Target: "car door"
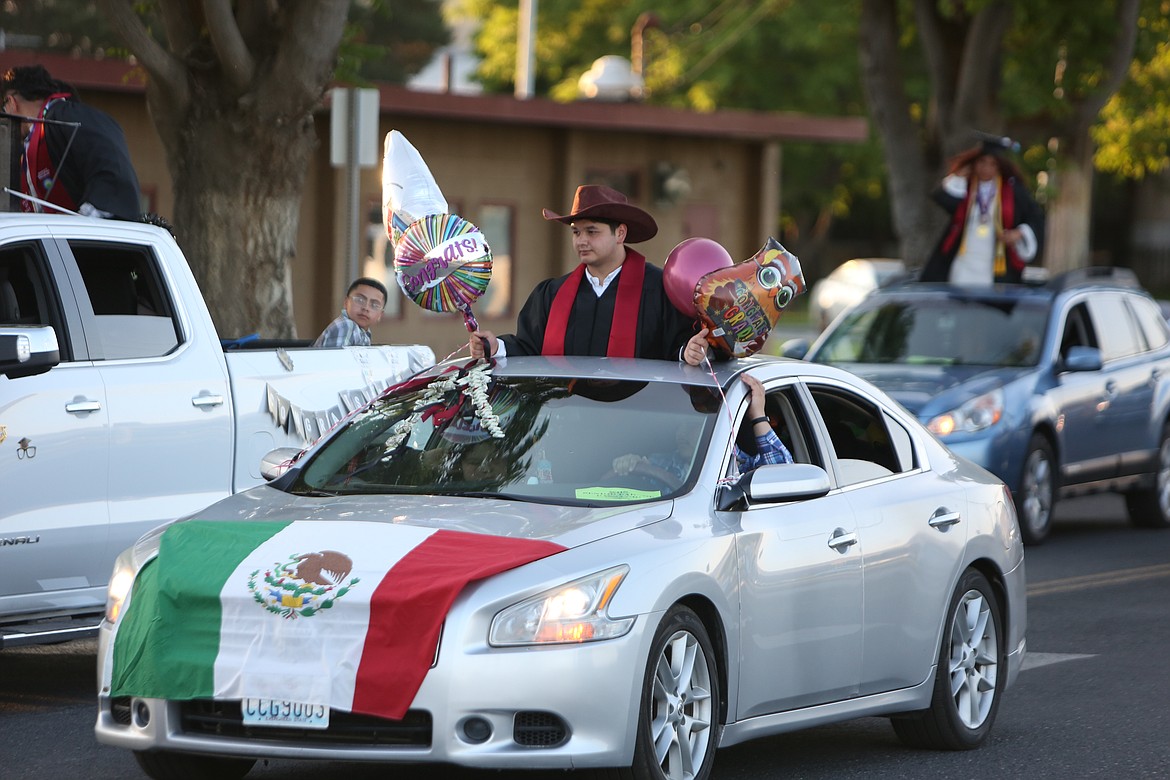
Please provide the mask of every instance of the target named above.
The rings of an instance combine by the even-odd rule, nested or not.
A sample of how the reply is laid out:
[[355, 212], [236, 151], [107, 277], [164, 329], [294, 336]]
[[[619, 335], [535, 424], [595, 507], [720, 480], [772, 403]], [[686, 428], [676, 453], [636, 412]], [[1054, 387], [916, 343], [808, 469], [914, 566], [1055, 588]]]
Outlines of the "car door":
[[1101, 414], [1103, 404], [1107, 404], [1107, 372], [1104, 368], [1088, 371], [1069, 371], [1063, 365], [1071, 347], [1080, 346], [1101, 349], [1089, 312], [1086, 297], [1082, 295], [1068, 301], [1060, 315], [1060, 345], [1056, 356], [1054, 385], [1048, 392], [1049, 415], [1055, 424], [1062, 483], [1071, 484], [1109, 478], [1116, 473], [1116, 454], [1104, 444], [1110, 437], [1108, 430], [1108, 417]]
[[[838, 479], [855, 512], [863, 572], [863, 643], [859, 696], [911, 687], [928, 679], [939, 652], [939, 630], [947, 610], [967, 534], [965, 494], [959, 485], [944, 482], [928, 468], [910, 430], [888, 411], [841, 385], [809, 383], [808, 388], [824, 420], [841, 421], [829, 425], [834, 451], [838, 453]], [[940, 490], [943, 484], [951, 484], [949, 492]]]
[[1144, 339], [1126, 301], [1130, 294], [1120, 291], [1102, 291], [1088, 298], [1088, 310], [1101, 347], [1105, 380], [1104, 396], [1100, 404], [1106, 435], [1105, 443], [1109, 453], [1115, 457], [1115, 474], [1119, 475], [1125, 468], [1122, 464], [1141, 464], [1147, 461], [1149, 443], [1151, 439], [1150, 418], [1156, 383], [1155, 366], [1145, 348]]
[[61, 355], [60, 363], [45, 373], [12, 379], [0, 376], [0, 483], [4, 494], [0, 506], [0, 614], [38, 613], [104, 603], [104, 589], [111, 561], [102, 559], [108, 536], [106, 468], [110, 452], [108, 408], [102, 378], [89, 356], [71, 286], [66, 281], [60, 256], [54, 245], [31, 238], [0, 247], [0, 276], [16, 307], [7, 316], [11, 325], [50, 325], [55, 331]]
[[[742, 654], [737, 719], [826, 703], [857, 695], [863, 642], [862, 625], [863, 596], [860, 552], [854, 543], [857, 523], [853, 504], [844, 490], [834, 490], [824, 497], [782, 504], [756, 505], [738, 513], [738, 552], [742, 586], [740, 624]], [[790, 419], [784, 420], [788, 447], [797, 460], [826, 465], [815, 431], [824, 430], [795, 384], [767, 386], [770, 406], [774, 396], [783, 399]], [[740, 425], [745, 409], [740, 409]]]
[[192, 338], [179, 302], [169, 292], [174, 286], [151, 244], [72, 238], [62, 242], [62, 253], [73, 270], [81, 312], [98, 341], [91, 350], [107, 392], [111, 439], [108, 468], [111, 533], [104, 557], [109, 561], [149, 529], [165, 521], [193, 512], [227, 495], [231, 482], [233, 435], [227, 374], [219, 345], [204, 344]]

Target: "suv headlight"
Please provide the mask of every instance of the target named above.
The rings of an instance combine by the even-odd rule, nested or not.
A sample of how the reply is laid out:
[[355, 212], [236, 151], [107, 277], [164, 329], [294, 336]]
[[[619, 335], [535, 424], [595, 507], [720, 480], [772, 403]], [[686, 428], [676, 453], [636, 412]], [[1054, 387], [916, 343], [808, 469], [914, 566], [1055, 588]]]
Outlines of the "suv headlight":
[[575, 643], [615, 638], [626, 634], [634, 624], [635, 617], [612, 619], [606, 614], [606, 610], [619, 586], [629, 571], [629, 566], [621, 565], [563, 585], [506, 608], [496, 615], [492, 622], [489, 634], [489, 643], [494, 646]]
[[1001, 419], [1004, 407], [1004, 395], [1001, 387], [969, 400], [957, 408], [935, 417], [927, 423], [927, 428], [938, 436], [943, 437], [956, 432], [976, 432], [989, 427]]
[[110, 624], [116, 624], [125, 601], [133, 585], [136, 573], [136, 569], [133, 563], [133, 557], [132, 550], [126, 550], [117, 557], [108, 587], [105, 617]]

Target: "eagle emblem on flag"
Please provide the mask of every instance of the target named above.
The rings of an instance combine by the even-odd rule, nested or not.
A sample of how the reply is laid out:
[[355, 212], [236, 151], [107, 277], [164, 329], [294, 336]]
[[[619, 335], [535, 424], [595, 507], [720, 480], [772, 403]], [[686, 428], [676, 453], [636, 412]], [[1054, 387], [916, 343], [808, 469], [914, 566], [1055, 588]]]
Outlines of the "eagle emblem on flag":
[[350, 576], [353, 566], [352, 559], [343, 553], [330, 550], [305, 553], [293, 553], [285, 563], [276, 563], [269, 570], [254, 570], [249, 577], [247, 586], [255, 601], [269, 612], [287, 619], [313, 616], [322, 610], [331, 608], [336, 600], [342, 597], [361, 580]]

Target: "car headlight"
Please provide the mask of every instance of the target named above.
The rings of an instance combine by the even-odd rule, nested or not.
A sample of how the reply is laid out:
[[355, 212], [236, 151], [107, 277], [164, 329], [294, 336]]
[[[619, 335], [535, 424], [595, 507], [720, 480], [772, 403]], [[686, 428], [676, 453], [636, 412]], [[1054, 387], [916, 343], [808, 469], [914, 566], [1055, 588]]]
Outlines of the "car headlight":
[[628, 632], [634, 624], [635, 617], [612, 619], [606, 614], [606, 610], [624, 577], [628, 574], [629, 566], [621, 565], [563, 585], [506, 608], [494, 616], [489, 633], [489, 643], [494, 646], [576, 643], [620, 637]]
[[927, 428], [938, 436], [945, 436], [958, 432], [975, 432], [985, 429], [999, 421], [1003, 415], [1004, 399], [1002, 388], [997, 388], [989, 392], [971, 399], [955, 409], [935, 417], [927, 423]]
[[105, 617], [110, 624], [116, 624], [121, 612], [126, 598], [129, 594], [134, 582], [136, 571], [133, 561], [132, 550], [127, 550], [117, 557], [108, 587]]

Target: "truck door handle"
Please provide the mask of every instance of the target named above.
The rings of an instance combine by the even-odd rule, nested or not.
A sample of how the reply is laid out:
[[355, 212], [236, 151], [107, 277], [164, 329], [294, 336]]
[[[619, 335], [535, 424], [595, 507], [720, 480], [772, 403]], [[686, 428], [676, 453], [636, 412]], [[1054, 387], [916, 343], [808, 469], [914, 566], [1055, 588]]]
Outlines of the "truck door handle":
[[951, 526], [960, 522], [960, 512], [951, 512], [941, 507], [929, 520], [929, 526], [945, 530]]
[[87, 400], [79, 396], [65, 405], [65, 409], [68, 413], [75, 414], [81, 414], [99, 411], [101, 407], [100, 401]]
[[857, 543], [858, 539], [856, 533], [847, 533], [841, 528], [836, 528], [828, 542], [828, 546], [834, 549], [840, 553], [845, 553], [849, 547]]
[[207, 407], [215, 407], [223, 404], [224, 400], [222, 395], [212, 395], [205, 392], [192, 398], [192, 402], [193, 406], [202, 408]]

